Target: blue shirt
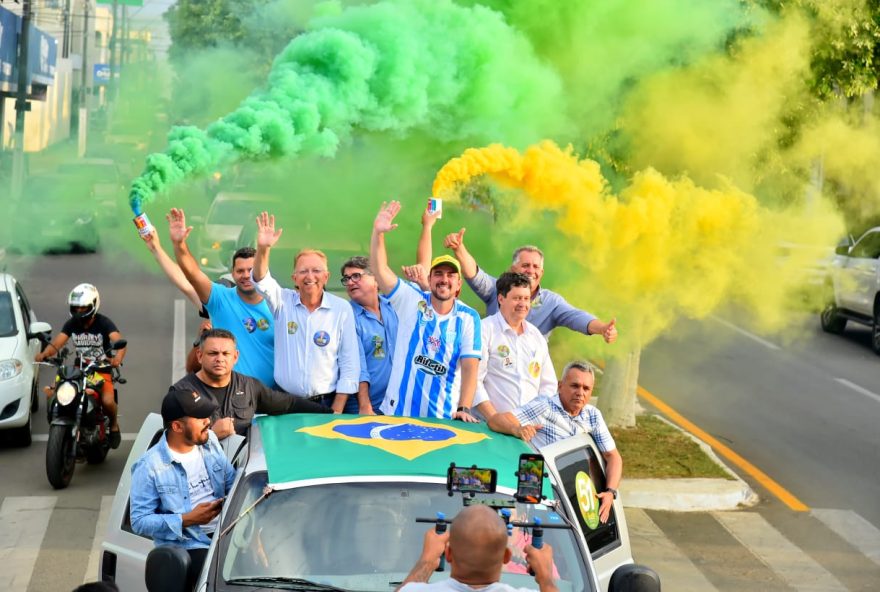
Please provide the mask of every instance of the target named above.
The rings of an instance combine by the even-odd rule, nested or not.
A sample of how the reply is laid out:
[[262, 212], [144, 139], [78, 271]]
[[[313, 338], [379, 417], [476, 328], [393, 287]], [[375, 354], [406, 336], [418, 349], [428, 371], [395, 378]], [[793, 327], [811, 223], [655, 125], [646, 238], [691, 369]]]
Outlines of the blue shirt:
[[444, 315], [437, 313], [432, 304], [430, 292], [423, 292], [412, 285], [399, 281], [387, 297], [398, 316], [399, 321], [391, 374], [381, 410], [384, 414], [414, 417], [433, 417], [450, 419], [459, 405], [461, 390], [461, 359], [471, 357], [479, 360], [481, 356], [481, 328], [479, 315], [474, 309], [456, 299], [450, 312]]
[[275, 387], [274, 374], [274, 349], [273, 316], [265, 300], [257, 304], [250, 304], [241, 299], [235, 287], [226, 287], [215, 283], [212, 287], [211, 293], [205, 306], [209, 313], [213, 327], [228, 330], [235, 336], [237, 347], [240, 353], [235, 371], [257, 379], [271, 388]]
[[[388, 299], [384, 295], [379, 295], [379, 307], [382, 320], [355, 301], [350, 302], [354, 315], [359, 344], [361, 367], [360, 381], [369, 383], [371, 404], [374, 410], [378, 410], [384, 398], [391, 372], [394, 349], [398, 326], [398, 318]], [[358, 413], [357, 398], [350, 397], [345, 406], [345, 413]]]
[[[130, 516], [132, 528], [135, 533], [153, 538], [155, 546], [174, 545], [189, 549], [209, 547], [211, 542], [199, 525], [182, 527], [182, 515], [192, 510], [186, 471], [180, 463], [172, 458], [164, 432], [158, 443], [148, 450], [132, 467], [132, 477], [130, 493]], [[236, 472], [223, 451], [215, 434], [210, 429], [208, 442], [200, 447], [215, 498], [226, 497], [235, 478]]]
[[[526, 319], [538, 328], [546, 338], [554, 328], [561, 326], [588, 335], [588, 324], [597, 317], [587, 312], [576, 308], [570, 304], [560, 295], [550, 290], [544, 289], [539, 287], [538, 291], [532, 296], [531, 309]], [[498, 310], [496, 283], [496, 278], [490, 275], [480, 268], [474, 277], [466, 280], [468, 284], [475, 293], [486, 305], [487, 317], [495, 314]]]

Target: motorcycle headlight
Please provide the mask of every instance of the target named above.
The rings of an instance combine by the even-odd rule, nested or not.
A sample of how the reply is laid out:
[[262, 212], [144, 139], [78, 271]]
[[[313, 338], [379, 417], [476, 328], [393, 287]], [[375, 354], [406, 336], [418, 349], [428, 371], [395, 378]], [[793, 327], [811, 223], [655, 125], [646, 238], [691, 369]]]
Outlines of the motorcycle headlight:
[[22, 371], [23, 365], [18, 359], [9, 359], [7, 360], [0, 361], [0, 380], [9, 380], [19, 375]]
[[59, 404], [63, 406], [69, 405], [74, 399], [76, 395], [76, 387], [70, 382], [63, 382], [58, 385], [56, 392], [56, 399]]

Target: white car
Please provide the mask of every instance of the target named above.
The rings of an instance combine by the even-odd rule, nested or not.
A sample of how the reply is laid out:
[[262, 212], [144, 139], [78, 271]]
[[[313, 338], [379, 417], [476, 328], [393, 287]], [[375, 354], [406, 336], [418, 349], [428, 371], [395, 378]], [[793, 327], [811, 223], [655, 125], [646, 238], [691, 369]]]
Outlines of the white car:
[[822, 329], [827, 332], [841, 334], [849, 321], [872, 327], [872, 349], [880, 356], [880, 227], [874, 227], [865, 232], [856, 242], [847, 239], [837, 247], [831, 266], [828, 301], [820, 316]]
[[[424, 533], [440, 511], [451, 520], [464, 504], [480, 503], [509, 510], [512, 525], [510, 545], [515, 557], [503, 569], [501, 580], [513, 586], [534, 587], [521, 551], [532, 539], [526, 524], [540, 518], [545, 528], [544, 539], [553, 547], [556, 583], [562, 592], [660, 591], [659, 577], [650, 569], [633, 564], [622, 499], [615, 500], [608, 524], [599, 523], [596, 490], [605, 489], [604, 462], [591, 437], [584, 434], [541, 449], [545, 462], [544, 499], [530, 504], [516, 498], [519, 455], [534, 457], [534, 450], [521, 440], [489, 431], [485, 424], [467, 424], [454, 421], [378, 416], [292, 414], [257, 418], [246, 442], [236, 435], [223, 442], [228, 456], [239, 471], [226, 500], [196, 591], [230, 592], [278, 589], [390, 592], [403, 580], [418, 557]], [[163, 434], [161, 417], [151, 413], [137, 437], [117, 489], [103, 544], [99, 577], [127, 591], [181, 590], [187, 554], [173, 547], [154, 547], [152, 540], [133, 531], [129, 515], [130, 465]], [[452, 493], [447, 477], [451, 462], [467, 471], [495, 470], [497, 490], [487, 495]], [[431, 576], [434, 581], [448, 578], [448, 571]]]
[[38, 374], [35, 370], [34, 357], [41, 349], [41, 334], [51, 332], [51, 326], [44, 322], [38, 322], [21, 285], [9, 273], [0, 273], [0, 430], [8, 430], [12, 440], [18, 445], [27, 446], [31, 444], [31, 414], [38, 408]]

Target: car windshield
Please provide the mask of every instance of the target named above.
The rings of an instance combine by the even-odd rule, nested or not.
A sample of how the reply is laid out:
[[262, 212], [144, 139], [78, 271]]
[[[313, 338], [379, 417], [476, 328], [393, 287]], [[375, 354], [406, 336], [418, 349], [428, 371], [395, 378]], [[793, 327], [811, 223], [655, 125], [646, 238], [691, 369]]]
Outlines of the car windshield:
[[17, 332], [11, 294], [8, 292], [4, 291], [0, 293], [0, 337], [8, 337], [16, 334]]
[[[451, 519], [462, 507], [462, 495], [449, 496], [444, 483], [350, 482], [323, 484], [275, 491], [242, 518], [220, 542], [215, 563], [217, 590], [242, 590], [241, 586], [227, 583], [234, 579], [271, 578], [295, 578], [351, 590], [388, 592], [396, 588], [409, 572], [420, 555], [424, 533], [431, 525], [415, 522], [416, 517], [433, 518], [439, 510]], [[543, 538], [553, 547], [557, 585], [561, 591], [588, 590], [592, 588], [574, 533], [568, 529], [546, 529]], [[502, 581], [516, 587], [535, 588], [534, 580], [527, 572], [523, 550], [532, 537], [516, 527], [509, 539], [514, 558], [503, 568]], [[240, 485], [223, 528], [260, 497], [266, 484], [266, 472], [252, 474]], [[512, 511], [514, 520], [531, 520], [537, 516], [546, 524], [563, 524], [562, 518], [544, 506], [517, 504]], [[436, 573], [430, 580], [439, 581], [449, 577], [449, 568], [443, 573]], [[511, 501], [511, 497], [498, 492], [491, 497]]]

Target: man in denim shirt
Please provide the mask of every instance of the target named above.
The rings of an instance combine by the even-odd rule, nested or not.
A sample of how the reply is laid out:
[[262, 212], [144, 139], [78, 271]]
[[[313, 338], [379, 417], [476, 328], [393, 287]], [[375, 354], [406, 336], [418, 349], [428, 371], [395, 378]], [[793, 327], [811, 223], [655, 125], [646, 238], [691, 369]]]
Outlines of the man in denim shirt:
[[200, 572], [217, 525], [222, 504], [233, 483], [235, 471], [219, 444], [217, 437], [209, 428], [211, 416], [217, 407], [216, 402], [191, 390], [171, 390], [163, 399], [162, 410], [165, 432], [157, 444], [151, 448], [133, 465], [130, 504], [131, 525], [134, 532], [152, 538], [156, 546], [173, 545], [186, 549], [192, 559], [188, 578], [192, 583]]

